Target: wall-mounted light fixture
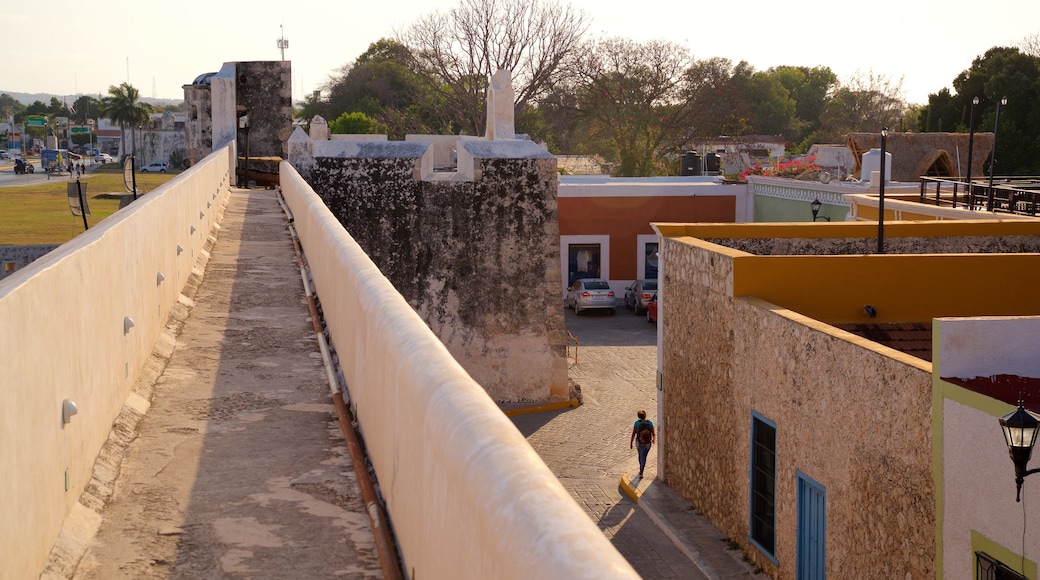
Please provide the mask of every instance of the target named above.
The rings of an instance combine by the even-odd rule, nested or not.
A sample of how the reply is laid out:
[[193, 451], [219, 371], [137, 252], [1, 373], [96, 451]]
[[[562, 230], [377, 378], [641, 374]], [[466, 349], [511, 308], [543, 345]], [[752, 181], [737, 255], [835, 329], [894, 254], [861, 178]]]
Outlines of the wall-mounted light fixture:
[[184, 250], [182, 246], [178, 244], [176, 248], [176, 251], [179, 256]]
[[[822, 206], [822, 203], [817, 197], [810, 205], [811, 212], [813, 217], [813, 221], [816, 222], [818, 218], [818, 214]], [[829, 222], [831, 217], [824, 216], [820, 216], [819, 219], [823, 219]]]
[[165, 276], [160, 272], [158, 272], [156, 278], [156, 284], [159, 285], [165, 280]]
[[871, 305], [864, 306], [864, 311], [868, 316], [870, 318], [876, 318], [877, 314], [877, 311], [875, 307]]
[[69, 424], [72, 416], [78, 414], [78, 409], [76, 405], [72, 400], [68, 399], [64, 399], [62, 406], [62, 416], [63, 424]]
[[124, 319], [124, 334], [127, 334], [134, 326], [134, 322], [132, 318], [127, 315]]
[[1024, 408], [1022, 400], [1020, 399], [1016, 410], [1000, 418], [999, 420], [1011, 458], [1015, 467], [1016, 493], [1016, 502], [1020, 502], [1021, 488], [1025, 477], [1034, 473], [1040, 472], [1040, 467], [1028, 471], [1027, 467], [1040, 427], [1040, 416]]

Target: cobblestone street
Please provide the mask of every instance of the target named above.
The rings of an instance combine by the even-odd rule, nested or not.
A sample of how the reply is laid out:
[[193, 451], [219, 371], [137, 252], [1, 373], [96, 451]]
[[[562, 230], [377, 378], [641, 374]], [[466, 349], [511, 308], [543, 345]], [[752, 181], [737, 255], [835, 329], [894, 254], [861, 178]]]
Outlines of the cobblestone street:
[[[567, 329], [579, 340], [578, 363], [570, 366], [570, 376], [582, 389], [583, 405], [572, 409], [515, 416], [513, 421], [572, 495], [611, 540], [615, 546], [644, 578], [706, 578], [699, 570], [619, 487], [621, 475], [638, 467], [636, 451], [629, 448], [629, 438], [637, 410], [644, 409], [656, 424], [656, 326], [647, 322], [644, 316], [634, 316], [631, 311], [620, 308], [615, 316], [592, 313], [577, 316], [566, 310]], [[654, 447], [648, 459], [645, 476], [652, 479], [656, 473], [656, 451]]]

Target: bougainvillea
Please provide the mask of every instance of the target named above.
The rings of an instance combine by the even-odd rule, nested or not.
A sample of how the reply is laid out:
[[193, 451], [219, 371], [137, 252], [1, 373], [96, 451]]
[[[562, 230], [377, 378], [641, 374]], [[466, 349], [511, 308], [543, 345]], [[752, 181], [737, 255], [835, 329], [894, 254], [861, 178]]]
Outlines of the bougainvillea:
[[807, 174], [814, 175], [820, 173], [820, 168], [816, 163], [815, 157], [805, 157], [779, 162], [772, 165], [763, 165], [758, 163], [740, 173], [739, 180], [746, 183], [748, 175], [758, 175], [775, 177], [798, 178]]

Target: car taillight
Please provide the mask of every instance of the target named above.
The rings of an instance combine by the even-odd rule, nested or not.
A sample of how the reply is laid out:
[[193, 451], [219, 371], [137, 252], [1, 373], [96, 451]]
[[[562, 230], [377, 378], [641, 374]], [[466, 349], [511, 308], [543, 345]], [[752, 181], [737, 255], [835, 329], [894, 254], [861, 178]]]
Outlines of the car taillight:
[[587, 291], [583, 291], [581, 294], [581, 295], [583, 298], [587, 298], [591, 297], [591, 293]]
[[648, 301], [651, 299], [651, 295], [648, 293], [643, 293], [641, 297], [643, 301]]
[[609, 291], [607, 294], [608, 297], [614, 297], [614, 293], [613, 291]]

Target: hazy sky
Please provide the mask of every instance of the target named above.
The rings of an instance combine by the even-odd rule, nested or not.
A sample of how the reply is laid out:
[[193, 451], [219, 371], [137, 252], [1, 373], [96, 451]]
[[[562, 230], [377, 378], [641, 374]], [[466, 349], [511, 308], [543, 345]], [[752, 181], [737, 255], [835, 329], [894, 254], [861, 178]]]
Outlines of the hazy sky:
[[[107, 93], [108, 87], [129, 80], [145, 97], [183, 99], [183, 86], [202, 73], [217, 71], [225, 61], [280, 60], [277, 42], [282, 30], [290, 43], [284, 57], [292, 62], [294, 102], [321, 86], [335, 70], [352, 61], [379, 38], [392, 36], [422, 15], [456, 6], [457, 0], [396, 0], [325, 2], [182, 0], [174, 3], [116, 1], [47, 9], [30, 1], [0, 3], [0, 91], [69, 95]], [[1025, 37], [1040, 34], [1040, 0], [945, 1], [897, 0], [831, 3], [788, 3], [747, 0], [740, 2], [698, 2], [687, 0], [651, 0], [635, 1], [573, 0], [570, 4], [591, 16], [590, 35], [621, 36], [636, 40], [665, 39], [688, 46], [695, 58], [725, 57], [736, 63], [745, 59], [759, 71], [776, 65], [829, 66], [843, 82], [858, 72], [880, 74], [903, 83], [904, 97], [911, 103], [926, 103], [928, 94], [951, 86], [953, 78], [990, 47], [1018, 45]]]

